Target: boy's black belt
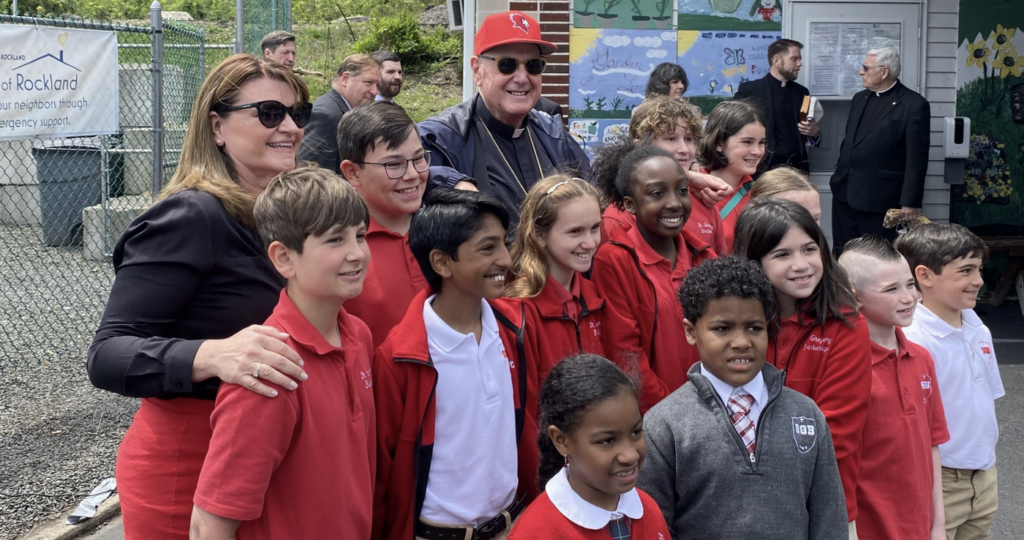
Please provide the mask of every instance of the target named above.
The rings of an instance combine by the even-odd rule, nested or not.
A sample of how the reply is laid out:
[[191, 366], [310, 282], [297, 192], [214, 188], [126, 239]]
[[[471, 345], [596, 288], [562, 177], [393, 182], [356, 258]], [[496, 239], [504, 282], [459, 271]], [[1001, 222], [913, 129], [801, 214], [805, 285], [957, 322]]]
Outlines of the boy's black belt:
[[522, 512], [526, 505], [526, 494], [514, 501], [507, 509], [492, 519], [473, 529], [471, 535], [467, 535], [468, 527], [437, 527], [418, 521], [415, 527], [415, 535], [429, 540], [490, 540], [503, 533]]

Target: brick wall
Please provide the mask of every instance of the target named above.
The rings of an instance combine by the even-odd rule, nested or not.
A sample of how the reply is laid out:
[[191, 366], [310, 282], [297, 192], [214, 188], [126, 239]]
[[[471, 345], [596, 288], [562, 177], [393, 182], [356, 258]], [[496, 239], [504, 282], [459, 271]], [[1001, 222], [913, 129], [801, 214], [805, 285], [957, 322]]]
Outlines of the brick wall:
[[[537, 7], [543, 38], [557, 45], [558, 51], [549, 58], [549, 64], [544, 76], [542, 94], [560, 104], [566, 113], [568, 109], [569, 73], [569, 49], [570, 3], [566, 1], [547, 1], [541, 0], [534, 3]], [[520, 2], [510, 2], [511, 6]]]

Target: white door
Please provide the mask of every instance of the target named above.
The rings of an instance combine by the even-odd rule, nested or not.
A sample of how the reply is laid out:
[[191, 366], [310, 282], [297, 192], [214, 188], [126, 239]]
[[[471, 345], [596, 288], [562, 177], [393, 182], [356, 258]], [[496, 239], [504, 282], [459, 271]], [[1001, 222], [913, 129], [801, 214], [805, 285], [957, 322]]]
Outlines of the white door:
[[837, 163], [849, 113], [851, 96], [863, 89], [858, 72], [868, 49], [892, 45], [899, 51], [901, 63], [900, 81], [906, 86], [922, 94], [920, 74], [922, 63], [922, 5], [920, 0], [891, 0], [885, 3], [873, 2], [814, 0], [786, 0], [786, 10], [783, 15], [783, 36], [804, 43], [803, 64], [797, 80], [810, 90], [811, 95], [818, 98], [825, 112], [819, 122], [822, 132], [822, 145], [809, 151], [811, 178], [821, 194], [822, 215], [821, 226], [831, 242], [831, 196], [829, 181]]

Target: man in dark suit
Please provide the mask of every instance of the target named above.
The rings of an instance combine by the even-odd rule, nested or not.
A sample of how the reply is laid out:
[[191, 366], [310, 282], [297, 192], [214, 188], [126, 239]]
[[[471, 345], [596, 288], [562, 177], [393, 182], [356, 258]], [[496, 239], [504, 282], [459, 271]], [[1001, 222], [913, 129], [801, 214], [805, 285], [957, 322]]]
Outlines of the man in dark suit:
[[845, 135], [836, 169], [830, 181], [833, 198], [832, 208], [833, 250], [838, 257], [847, 241], [869, 233], [895, 240], [896, 230], [882, 227], [885, 211], [899, 207], [904, 220], [914, 218], [921, 207], [927, 166], [930, 131], [930, 106], [926, 99], [899, 82], [900, 66], [899, 56], [895, 49], [887, 48], [869, 50], [859, 73], [866, 89], [853, 97]]
[[365, 54], [356, 54], [345, 58], [339, 67], [332, 83], [331, 91], [315, 100], [310, 119], [304, 130], [304, 135], [298, 156], [299, 160], [313, 162], [338, 174], [340, 163], [337, 142], [337, 132], [338, 124], [344, 113], [355, 107], [375, 100], [381, 81], [380, 64], [370, 56]]
[[803, 45], [797, 41], [780, 38], [768, 47], [769, 73], [760, 79], [745, 82], [740, 85], [733, 99], [749, 98], [758, 104], [764, 111], [767, 123], [766, 132], [768, 155], [765, 159], [764, 171], [787, 164], [809, 174], [807, 144], [817, 146], [820, 142], [820, 128], [814, 120], [800, 122], [798, 115], [804, 97], [810, 94], [807, 88], [795, 82], [802, 64], [801, 50]]

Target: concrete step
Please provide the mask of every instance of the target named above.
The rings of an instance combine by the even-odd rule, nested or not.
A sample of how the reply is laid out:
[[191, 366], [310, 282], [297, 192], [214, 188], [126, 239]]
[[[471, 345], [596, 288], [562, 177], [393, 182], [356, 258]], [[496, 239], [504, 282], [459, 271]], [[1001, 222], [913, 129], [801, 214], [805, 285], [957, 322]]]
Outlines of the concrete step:
[[[102, 261], [113, 248], [116, 241], [120, 235], [135, 218], [152, 205], [151, 196], [147, 193], [142, 195], [132, 195], [108, 199], [105, 212], [102, 204], [87, 207], [82, 210], [83, 258], [87, 260]], [[103, 219], [106, 212], [106, 221]]]

